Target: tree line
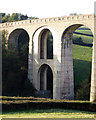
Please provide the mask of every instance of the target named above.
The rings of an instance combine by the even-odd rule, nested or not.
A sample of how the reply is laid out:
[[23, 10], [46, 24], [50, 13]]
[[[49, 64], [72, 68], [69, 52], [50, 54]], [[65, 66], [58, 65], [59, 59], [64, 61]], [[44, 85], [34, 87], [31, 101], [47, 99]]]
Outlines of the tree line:
[[12, 14], [0, 13], [2, 17], [2, 23], [8, 22], [12, 22], [17, 21], [31, 19], [39, 19], [36, 17], [29, 17], [28, 15], [24, 15], [20, 13], [14, 13], [11, 15]]

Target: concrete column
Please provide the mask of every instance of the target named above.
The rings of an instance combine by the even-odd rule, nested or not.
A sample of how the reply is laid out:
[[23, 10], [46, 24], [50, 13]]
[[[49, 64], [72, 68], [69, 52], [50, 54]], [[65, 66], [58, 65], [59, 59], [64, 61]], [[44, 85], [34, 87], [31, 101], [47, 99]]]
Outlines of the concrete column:
[[73, 65], [72, 50], [72, 34], [68, 33], [64, 36], [64, 37], [62, 41], [62, 45], [61, 56], [61, 94], [60, 98], [63, 99], [74, 99], [74, 86], [73, 71]]

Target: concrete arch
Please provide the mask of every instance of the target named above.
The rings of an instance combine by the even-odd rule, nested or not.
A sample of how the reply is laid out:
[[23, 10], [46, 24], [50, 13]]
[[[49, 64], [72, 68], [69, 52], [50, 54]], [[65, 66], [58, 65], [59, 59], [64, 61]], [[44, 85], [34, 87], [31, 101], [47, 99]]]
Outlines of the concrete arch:
[[[52, 33], [53, 39], [53, 54], [56, 55], [58, 50], [54, 49], [54, 46], [57, 46], [58, 42], [58, 35], [57, 31], [53, 28], [48, 26], [43, 26], [45, 27], [41, 27], [35, 31], [33, 38], [33, 43], [34, 47], [33, 45], [34, 51], [33, 50], [34, 54], [38, 55], [36, 54], [38, 54], [38, 50], [39, 46], [37, 45], [39, 45], [38, 40], [40, 36], [40, 33], [42, 33], [42, 31], [46, 29], [50, 31]], [[54, 40], [55, 40], [55, 41], [54, 42]]]
[[70, 23], [64, 27], [63, 32], [67, 30], [69, 28], [73, 26], [74, 26], [74, 30], [73, 31], [77, 29], [79, 28], [77, 27], [84, 26], [85, 26], [91, 30], [93, 35], [94, 35], [94, 30], [93, 25], [92, 25], [88, 22], [89, 23], [85, 22], [76, 22], [78, 21]]
[[[62, 83], [65, 83], [61, 85], [61, 94], [62, 98], [70, 99], [74, 99], [74, 83], [73, 68], [73, 64], [72, 49], [72, 36], [74, 31], [81, 26], [86, 26], [82, 24], [73, 24], [73, 25], [66, 27], [66, 28], [63, 32], [61, 38], [61, 62], [62, 66], [61, 67], [61, 71], [63, 72], [62, 77], [65, 79], [62, 79]], [[66, 91], [66, 95], [65, 93], [63, 97], [63, 91]], [[62, 87], [65, 86], [65, 88]]]
[[[53, 95], [53, 72], [51, 67], [47, 64], [42, 64], [39, 69], [38, 72], [38, 78], [39, 86], [40, 90], [50, 90], [48, 91], [52, 92]], [[49, 74], [51, 73], [51, 78]], [[50, 80], [51, 80], [51, 81], [50, 82]]]
[[[45, 64], [45, 63], [50, 66], [51, 66], [51, 68], [53, 72], [53, 76], [54, 80], [53, 81], [55, 85], [56, 74], [55, 76], [56, 73], [54, 73], [54, 69], [55, 65], [53, 65], [57, 63], [54, 62], [55, 57], [57, 60], [57, 56], [56, 56], [58, 52], [58, 51], [59, 50], [54, 48], [58, 48], [58, 35], [57, 31], [53, 28], [51, 27], [45, 26], [43, 27], [42, 27], [36, 31], [33, 37], [33, 47], [31, 48], [33, 48], [32, 52], [34, 53], [32, 53], [33, 65], [32, 63], [34, 70], [32, 70], [33, 78], [33, 83], [35, 87], [38, 91], [40, 90], [40, 86], [38, 82], [38, 71], [41, 65]], [[41, 32], [44, 30], [46, 30], [44, 29], [50, 30], [52, 34], [53, 38], [53, 52], [54, 58], [52, 59], [42, 59], [44, 60], [40, 59], [38, 51], [39, 46], [37, 45], [39, 45], [38, 40], [39, 37]], [[54, 86], [53, 91], [55, 91], [54, 88], [55, 88]], [[54, 95], [55, 97], [55, 94]]]
[[[44, 29], [40, 32], [38, 42], [38, 48], [39, 58], [42, 59], [53, 59], [53, 36], [50, 34], [52, 34], [49, 29]], [[51, 40], [50, 42], [49, 37], [49, 35]], [[49, 52], [50, 52], [50, 53], [49, 54]]]

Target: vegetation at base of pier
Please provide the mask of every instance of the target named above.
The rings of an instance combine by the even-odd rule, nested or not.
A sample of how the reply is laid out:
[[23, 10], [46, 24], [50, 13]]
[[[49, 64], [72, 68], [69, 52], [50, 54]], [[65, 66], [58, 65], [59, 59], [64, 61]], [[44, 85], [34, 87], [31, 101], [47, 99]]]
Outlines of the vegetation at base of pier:
[[[27, 74], [28, 58], [27, 60], [28, 56], [28, 42], [25, 41], [25, 44], [18, 45], [21, 46], [18, 51], [15, 50], [15, 46], [11, 45], [13, 44], [8, 44], [6, 40], [7, 31], [3, 30], [2, 33], [2, 80], [3, 78], [2, 83], [2, 95], [7, 95], [12, 96], [14, 95], [19, 96], [17, 95], [22, 96], [29, 96], [33, 94], [34, 90], [31, 83], [30, 82], [27, 78]], [[23, 42], [24, 44], [24, 41]]]

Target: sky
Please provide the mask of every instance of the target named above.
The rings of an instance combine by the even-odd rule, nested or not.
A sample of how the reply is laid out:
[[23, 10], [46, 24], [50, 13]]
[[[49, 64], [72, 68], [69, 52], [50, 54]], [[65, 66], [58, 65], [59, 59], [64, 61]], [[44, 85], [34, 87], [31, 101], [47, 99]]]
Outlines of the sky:
[[93, 14], [94, 12], [94, 3], [96, 0], [1, 0], [0, 3], [0, 12], [12, 14], [13, 13], [20, 13], [26, 15], [26, 13], [29, 17], [33, 16], [32, 17], [44, 18], [53, 17], [59, 17], [69, 15], [70, 13], [85, 14]]

